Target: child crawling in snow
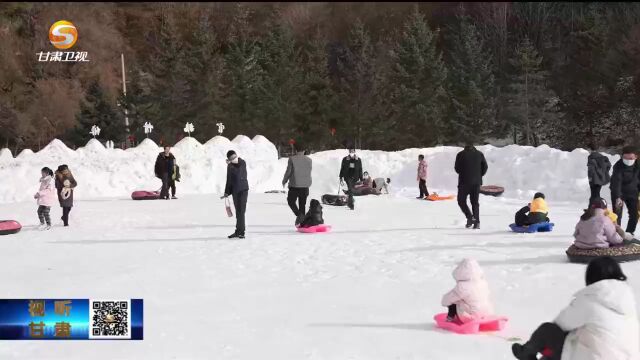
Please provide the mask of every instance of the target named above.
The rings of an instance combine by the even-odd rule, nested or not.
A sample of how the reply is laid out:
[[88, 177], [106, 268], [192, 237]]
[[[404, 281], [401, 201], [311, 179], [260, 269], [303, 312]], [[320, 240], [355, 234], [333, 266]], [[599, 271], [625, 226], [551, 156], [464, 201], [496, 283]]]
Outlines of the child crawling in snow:
[[526, 206], [520, 209], [515, 215], [515, 224], [518, 226], [526, 226], [539, 223], [545, 222], [549, 222], [548, 213], [548, 207], [545, 200], [545, 195], [539, 192], [534, 195], [534, 198], [532, 202]]
[[490, 291], [482, 270], [477, 261], [472, 259], [464, 259], [456, 268], [453, 272], [453, 276], [457, 283], [455, 287], [443, 296], [442, 301], [442, 305], [448, 308], [447, 322], [465, 323], [476, 320], [480, 320], [485, 317], [493, 315], [494, 310], [490, 298]]
[[313, 198], [310, 203], [310, 208], [303, 220], [300, 224], [300, 227], [307, 228], [305, 227], [310, 227], [319, 225], [324, 224], [322, 209], [322, 207], [319, 201]]

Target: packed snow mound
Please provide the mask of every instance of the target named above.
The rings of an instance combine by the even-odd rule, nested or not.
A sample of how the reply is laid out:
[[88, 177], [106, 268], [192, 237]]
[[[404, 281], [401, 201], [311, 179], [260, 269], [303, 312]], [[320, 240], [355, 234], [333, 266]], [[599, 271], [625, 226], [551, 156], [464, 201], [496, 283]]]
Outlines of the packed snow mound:
[[21, 151], [16, 158], [19, 159], [25, 159], [34, 155], [34, 152], [30, 149], [25, 149]]
[[0, 150], [0, 162], [9, 162], [13, 160], [13, 156], [11, 150], [8, 149], [8, 148], [4, 148]]
[[[67, 164], [78, 181], [75, 198], [129, 197], [131, 192], [137, 190], [157, 190], [162, 184], [154, 175], [155, 160], [162, 149], [150, 139], [146, 139], [136, 147], [126, 150], [105, 148], [97, 140], [93, 140], [75, 152], [56, 139], [41, 151], [12, 159], [10, 151], [0, 151], [0, 178], [4, 179], [0, 192], [0, 203], [34, 200], [32, 196], [37, 187], [41, 168], [47, 166], [53, 169], [62, 164]], [[477, 147], [485, 154], [489, 167], [483, 183], [506, 187], [503, 197], [528, 200], [538, 191], [544, 192], [549, 202], [560, 201], [584, 201], [590, 196], [586, 168], [588, 151], [579, 149], [571, 152], [560, 151], [546, 146], [532, 147], [512, 145], [500, 148], [488, 145]], [[203, 145], [193, 138], [184, 138], [172, 150], [180, 167], [182, 179], [177, 185], [178, 194], [223, 193], [226, 180], [226, 152], [234, 149], [247, 163], [248, 177], [252, 193], [283, 188], [281, 183], [288, 159], [278, 159], [277, 147], [263, 136], [249, 137], [239, 134], [232, 141], [222, 136], [216, 136]], [[391, 178], [391, 190], [402, 196], [415, 196], [417, 192], [416, 170], [418, 154], [424, 154], [428, 164], [428, 189], [443, 194], [456, 194], [457, 176], [454, 170], [455, 156], [462, 148], [444, 146], [435, 148], [413, 149], [391, 152], [361, 150], [357, 154], [362, 160], [364, 169], [374, 177]], [[347, 150], [332, 150], [313, 154], [313, 174], [312, 197], [318, 197], [325, 193], [337, 193], [339, 185], [338, 174], [342, 158], [347, 155]], [[620, 156], [609, 156], [613, 164]], [[603, 195], [607, 196], [609, 189], [603, 189]]]

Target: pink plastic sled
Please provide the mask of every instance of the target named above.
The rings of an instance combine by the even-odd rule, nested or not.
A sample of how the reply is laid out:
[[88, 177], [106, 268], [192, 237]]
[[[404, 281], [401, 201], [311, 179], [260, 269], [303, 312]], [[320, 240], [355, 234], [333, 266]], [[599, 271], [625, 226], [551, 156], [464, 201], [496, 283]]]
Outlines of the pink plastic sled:
[[329, 232], [331, 229], [331, 225], [323, 224], [309, 227], [299, 227], [297, 228], [298, 232], [305, 233], [310, 233]]
[[0, 235], [5, 235], [14, 234], [20, 231], [22, 227], [21, 224], [16, 221], [12, 220], [0, 220]]
[[445, 312], [434, 316], [434, 319], [438, 327], [442, 329], [460, 334], [475, 334], [479, 332], [490, 332], [503, 330], [509, 318], [498, 316], [487, 317], [481, 320], [468, 322], [461, 324], [446, 321], [447, 315]]

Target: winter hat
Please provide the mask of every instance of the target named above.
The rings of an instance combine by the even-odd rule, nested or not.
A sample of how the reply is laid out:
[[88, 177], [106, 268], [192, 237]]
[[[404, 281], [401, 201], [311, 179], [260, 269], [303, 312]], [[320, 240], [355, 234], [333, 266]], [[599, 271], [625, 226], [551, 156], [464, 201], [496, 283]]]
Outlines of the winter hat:
[[543, 193], [539, 192], [538, 192], [534, 195], [534, 199], [540, 198], [545, 199], [545, 195]]
[[229, 150], [226, 155], [228, 160], [230, 161], [234, 159], [234, 158], [238, 156], [237, 155], [235, 151], [233, 150]]
[[58, 166], [57, 171], [60, 172], [65, 171], [63, 170], [68, 170], [68, 166], [65, 164]]
[[607, 203], [605, 199], [601, 198], [595, 198], [591, 200], [590, 207], [596, 209], [607, 209]]

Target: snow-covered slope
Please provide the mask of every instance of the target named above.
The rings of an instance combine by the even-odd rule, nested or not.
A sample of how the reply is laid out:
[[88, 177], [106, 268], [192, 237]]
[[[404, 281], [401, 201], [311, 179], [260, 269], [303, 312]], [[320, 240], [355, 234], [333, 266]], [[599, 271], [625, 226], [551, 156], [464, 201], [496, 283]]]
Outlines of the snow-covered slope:
[[[153, 174], [154, 161], [161, 148], [148, 138], [135, 148], [124, 151], [119, 149], [107, 149], [96, 140], [91, 140], [86, 146], [74, 151], [65, 146], [60, 140], [54, 140], [37, 154], [25, 149], [15, 159], [7, 148], [0, 150], [0, 203], [30, 200], [37, 187], [41, 167], [47, 166], [53, 169], [62, 164], [68, 164], [79, 184], [76, 191], [77, 198], [126, 197], [134, 190], [147, 189], [154, 190], [160, 188], [160, 182]], [[587, 150], [564, 152], [544, 145], [539, 147], [510, 146], [499, 148], [488, 145], [479, 147], [485, 154], [490, 167], [484, 183], [501, 185], [506, 188], [505, 197], [527, 198], [537, 191], [541, 191], [554, 201], [578, 201], [586, 198], [588, 193], [586, 170]], [[247, 161], [251, 191], [258, 192], [281, 188], [281, 180], [286, 164], [286, 159], [278, 159], [276, 147], [260, 134], [252, 139], [239, 134], [232, 141], [219, 135], [202, 145], [193, 138], [184, 138], [172, 150], [181, 168], [182, 180], [177, 186], [180, 194], [221, 193], [224, 187], [226, 166], [224, 159], [227, 151], [233, 149]], [[374, 177], [391, 177], [393, 189], [400, 193], [414, 192], [417, 155], [425, 153], [429, 166], [428, 188], [442, 192], [455, 192], [457, 177], [453, 169], [455, 155], [461, 149], [456, 147], [437, 147], [424, 149], [409, 149], [397, 152], [359, 151], [365, 169]], [[311, 155], [314, 161], [312, 193], [332, 193], [337, 191], [340, 159], [347, 154], [345, 150], [332, 150]], [[616, 161], [619, 157], [613, 156], [610, 160]]]

